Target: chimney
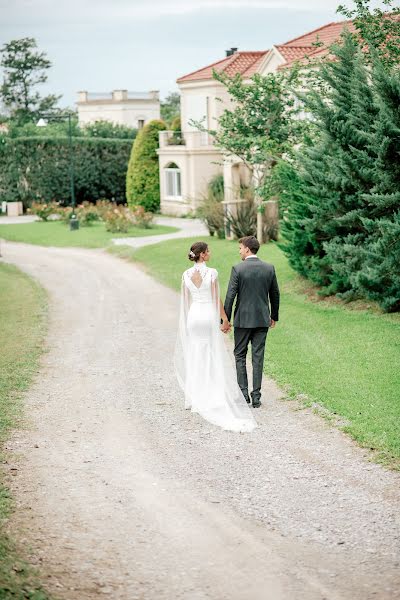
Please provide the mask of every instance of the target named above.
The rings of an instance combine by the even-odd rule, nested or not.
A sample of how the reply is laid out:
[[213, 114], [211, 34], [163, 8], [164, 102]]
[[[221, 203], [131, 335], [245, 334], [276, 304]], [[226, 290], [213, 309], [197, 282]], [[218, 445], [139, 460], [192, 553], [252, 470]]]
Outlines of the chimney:
[[236, 47], [232, 47], [228, 50], [226, 50], [226, 57], [228, 57], [234, 55], [236, 52], [237, 54], [238, 48]]

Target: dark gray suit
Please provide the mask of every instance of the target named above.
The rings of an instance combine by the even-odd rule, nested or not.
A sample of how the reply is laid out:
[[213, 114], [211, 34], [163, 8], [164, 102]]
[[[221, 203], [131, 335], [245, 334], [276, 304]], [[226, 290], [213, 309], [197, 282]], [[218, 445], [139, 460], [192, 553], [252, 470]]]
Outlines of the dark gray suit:
[[260, 401], [265, 344], [267, 334], [271, 319], [278, 322], [279, 314], [279, 303], [280, 295], [275, 270], [273, 265], [263, 262], [254, 255], [232, 268], [229, 284], [224, 307], [229, 321], [231, 320], [233, 305], [236, 297], [234, 319], [235, 357], [238, 383], [245, 398], [249, 401], [246, 361], [248, 346], [251, 341], [252, 347], [253, 382], [252, 401], [256, 404]]

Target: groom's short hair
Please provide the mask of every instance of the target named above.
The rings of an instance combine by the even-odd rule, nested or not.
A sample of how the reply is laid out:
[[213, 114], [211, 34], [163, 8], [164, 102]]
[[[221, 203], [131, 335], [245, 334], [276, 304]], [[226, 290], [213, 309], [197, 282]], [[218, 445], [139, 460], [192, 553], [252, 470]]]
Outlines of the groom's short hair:
[[260, 245], [256, 237], [254, 236], [247, 236], [239, 239], [239, 243], [248, 248], [253, 254], [257, 254], [258, 251], [260, 247]]

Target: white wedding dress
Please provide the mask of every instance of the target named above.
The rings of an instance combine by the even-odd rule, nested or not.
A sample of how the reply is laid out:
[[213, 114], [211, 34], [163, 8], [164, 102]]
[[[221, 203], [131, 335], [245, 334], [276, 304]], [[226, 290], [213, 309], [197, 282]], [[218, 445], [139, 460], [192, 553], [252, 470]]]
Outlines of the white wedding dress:
[[214, 269], [208, 268], [205, 263], [197, 263], [182, 275], [181, 302], [179, 326], [175, 355], [175, 370], [180, 385], [185, 395], [185, 407], [199, 414], [208, 421], [227, 430], [242, 432], [251, 432], [257, 425], [251, 411], [237, 383], [235, 371], [223, 338], [224, 334], [220, 330], [218, 272]]

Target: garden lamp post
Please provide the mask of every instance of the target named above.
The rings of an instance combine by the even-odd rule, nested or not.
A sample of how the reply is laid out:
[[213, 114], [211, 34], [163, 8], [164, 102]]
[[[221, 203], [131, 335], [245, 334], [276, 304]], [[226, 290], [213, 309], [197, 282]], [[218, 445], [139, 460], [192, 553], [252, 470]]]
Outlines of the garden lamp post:
[[70, 229], [73, 230], [79, 229], [79, 223], [75, 211], [76, 206], [74, 172], [74, 159], [72, 137], [72, 123], [71, 114], [63, 115], [65, 116], [49, 115], [43, 114], [37, 123], [37, 127], [46, 127], [49, 121], [61, 121], [68, 120], [68, 136], [69, 158], [70, 195], [71, 199], [72, 214], [70, 220]]

